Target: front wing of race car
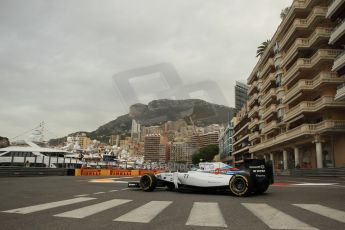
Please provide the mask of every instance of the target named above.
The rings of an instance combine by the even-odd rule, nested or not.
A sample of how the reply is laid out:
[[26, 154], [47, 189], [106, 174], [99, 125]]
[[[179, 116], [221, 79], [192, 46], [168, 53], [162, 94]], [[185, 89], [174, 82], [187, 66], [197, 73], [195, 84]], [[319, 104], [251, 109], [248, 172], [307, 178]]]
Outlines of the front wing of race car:
[[265, 192], [274, 181], [272, 165], [270, 161], [266, 162], [264, 160], [254, 159], [248, 159], [250, 160], [245, 160], [243, 169], [235, 171], [218, 173], [202, 172], [197, 172], [193, 171], [185, 173], [181, 173], [177, 172], [173, 173], [160, 173], [155, 175], [149, 174], [144, 175], [141, 177], [139, 182], [129, 182], [127, 187], [134, 188], [140, 188], [144, 191], [152, 191], [157, 187], [166, 187], [170, 190], [176, 189], [177, 191], [186, 190], [228, 191], [237, 196], [247, 196], [253, 194], [260, 194]]

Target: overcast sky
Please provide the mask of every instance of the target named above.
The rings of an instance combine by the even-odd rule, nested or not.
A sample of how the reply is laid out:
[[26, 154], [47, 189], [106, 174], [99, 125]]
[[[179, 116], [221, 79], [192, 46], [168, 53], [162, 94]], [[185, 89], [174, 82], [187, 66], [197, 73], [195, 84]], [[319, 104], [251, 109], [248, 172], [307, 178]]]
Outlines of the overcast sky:
[[[129, 80], [131, 87], [137, 94], [137, 98], [144, 103], [157, 98], [156, 94], [151, 95], [146, 92], [151, 90], [174, 88], [165, 78], [179, 78], [181, 85], [202, 87], [202, 82], [211, 81], [216, 82], [225, 98], [226, 106], [234, 106], [234, 87], [236, 79], [245, 81], [256, 63], [256, 48], [263, 41], [271, 37], [281, 21], [280, 12], [282, 8], [291, 5], [292, 0], [106, 0], [99, 1], [73, 0], [38, 1], [31, 0], [0, 0], [0, 136], [14, 137], [34, 127], [42, 121], [46, 122], [46, 128], [53, 133], [48, 137], [63, 136], [79, 130], [92, 131], [99, 126], [128, 112], [128, 89], [113, 83], [113, 76], [121, 72], [163, 63], [167, 63], [179, 73], [175, 76], [166, 76], [153, 73], [140, 79], [141, 70]], [[204, 92], [193, 92], [191, 96], [212, 100]]]

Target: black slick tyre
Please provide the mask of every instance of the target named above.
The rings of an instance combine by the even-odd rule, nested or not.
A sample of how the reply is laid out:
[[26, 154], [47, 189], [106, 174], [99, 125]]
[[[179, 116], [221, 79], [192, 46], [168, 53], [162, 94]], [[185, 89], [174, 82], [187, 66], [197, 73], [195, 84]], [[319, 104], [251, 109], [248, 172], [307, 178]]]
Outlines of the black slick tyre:
[[142, 190], [147, 192], [152, 191], [156, 188], [157, 184], [157, 178], [152, 174], [144, 174], [140, 179], [140, 186]]
[[267, 191], [268, 188], [270, 184], [268, 180], [265, 180], [263, 181], [258, 185], [257, 186], [256, 194], [262, 194]]
[[252, 192], [251, 189], [250, 178], [244, 175], [239, 174], [235, 174], [237, 175], [232, 176], [229, 182], [229, 186], [231, 193], [235, 195], [240, 197], [243, 196], [248, 196]]

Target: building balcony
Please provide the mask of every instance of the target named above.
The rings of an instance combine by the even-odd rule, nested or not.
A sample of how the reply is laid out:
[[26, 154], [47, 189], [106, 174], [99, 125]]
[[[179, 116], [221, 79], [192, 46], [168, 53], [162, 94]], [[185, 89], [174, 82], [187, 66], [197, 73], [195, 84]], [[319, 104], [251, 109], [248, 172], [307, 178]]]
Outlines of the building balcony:
[[248, 102], [249, 107], [258, 99], [258, 95], [256, 92], [255, 94], [251, 96]]
[[327, 13], [328, 8], [327, 7], [323, 7], [317, 6], [312, 11], [306, 19], [295, 19], [290, 28], [280, 43], [280, 47], [283, 48], [290, 40], [293, 34], [298, 30], [304, 30], [312, 28], [315, 25], [321, 20], [325, 20], [324, 19]]
[[248, 114], [248, 118], [250, 118], [254, 117], [255, 114], [255, 118], [258, 114], [258, 111], [259, 107], [258, 106], [254, 106], [249, 112]]
[[291, 47], [289, 48], [284, 57], [281, 64], [284, 67], [296, 54], [297, 51], [301, 49], [306, 49], [312, 47], [315, 43], [323, 38], [326, 42], [330, 37], [333, 29], [332, 28], [328, 28], [318, 27], [309, 38], [297, 38]]
[[342, 52], [342, 53], [337, 56], [334, 62], [332, 69], [332, 71], [336, 71], [338, 72], [344, 68], [345, 66], [345, 51]]
[[312, 135], [335, 131], [336, 132], [345, 132], [345, 120], [326, 120], [316, 124], [304, 124], [293, 129], [287, 131], [272, 138], [251, 147], [250, 148], [250, 152], [254, 153], [258, 151], [262, 151], [267, 149], [276, 147], [281, 148], [282, 143], [290, 143], [294, 140], [305, 138], [305, 135]]
[[276, 69], [280, 67], [281, 65], [282, 59], [282, 57], [281, 53], [277, 53], [274, 57], [274, 65]]
[[257, 88], [258, 82], [256, 81], [255, 80], [249, 88], [248, 90], [248, 94], [250, 97], [253, 93], [254, 91], [255, 93], [255, 89], [257, 92]]
[[249, 139], [247, 140], [252, 141], [256, 139], [260, 138], [260, 134], [257, 130], [256, 132], [252, 133], [249, 135]]
[[334, 100], [334, 97], [330, 96], [324, 96], [315, 101], [304, 101], [287, 111], [284, 117], [285, 122], [289, 121], [299, 115], [303, 113], [312, 113], [317, 112], [327, 107], [336, 108], [344, 108], [345, 104], [345, 102], [338, 102]]
[[261, 101], [261, 105], [265, 105], [269, 100], [270, 99], [276, 96], [276, 90], [275, 88], [271, 88], [262, 99]]
[[233, 146], [235, 146], [241, 143], [246, 140], [249, 136], [249, 134], [247, 134], [242, 136], [236, 141], [235, 139], [235, 143], [234, 141]]
[[320, 72], [315, 78], [310, 80], [304, 79], [299, 80], [294, 86], [290, 88], [284, 98], [283, 103], [287, 103], [288, 102], [292, 99], [296, 97], [297, 96], [299, 92], [315, 90], [321, 86], [323, 86], [331, 84], [339, 84], [343, 82], [344, 82], [344, 78], [340, 78], [336, 73], [328, 72]]
[[[290, 8], [290, 9], [284, 19], [280, 25], [278, 29], [279, 30], [277, 34], [279, 34], [279, 31], [285, 30], [286, 28], [290, 27], [291, 21], [294, 19], [296, 12], [301, 12], [306, 10], [307, 9], [311, 9], [316, 3], [317, 5], [317, 1], [313, 0], [297, 0], [293, 2]], [[250, 84], [255, 80], [258, 79], [257, 73], [263, 61], [265, 61], [270, 52], [274, 45], [273, 43], [270, 43], [258, 62], [249, 76], [247, 83]]]
[[248, 127], [250, 130], [257, 125], [258, 125], [259, 121], [259, 120], [260, 119], [256, 118], [254, 119], [250, 122]]
[[266, 134], [270, 132], [275, 130], [275, 129], [279, 128], [278, 123], [277, 125], [277, 121], [273, 121], [263, 127], [262, 132], [264, 134]]
[[271, 73], [265, 80], [261, 88], [261, 91], [266, 91], [268, 88], [272, 83], [273, 82], [275, 82], [275, 74], [273, 73]]
[[242, 148], [233, 152], [232, 155], [235, 156], [235, 155], [240, 153], [247, 152], [249, 150], [249, 146], [246, 146]]
[[345, 0], [333, 0], [331, 4], [329, 6], [326, 16], [327, 18], [331, 19], [335, 17], [344, 9], [345, 1]]
[[342, 42], [341, 41], [340, 39], [345, 36], [345, 20], [343, 20], [343, 22], [341, 24], [334, 28], [334, 30], [331, 35], [329, 40], [329, 44], [333, 45], [338, 41], [340, 40], [340, 44], [341, 43], [345, 42], [344, 41], [344, 39], [342, 39]]
[[269, 116], [275, 112], [276, 112], [277, 108], [278, 107], [274, 104], [273, 104], [265, 110], [262, 116], [262, 119], [265, 119]]
[[342, 84], [337, 87], [337, 92], [335, 98], [336, 101], [345, 101], [345, 83]]
[[269, 58], [263, 67], [261, 73], [262, 75], [260, 76], [265, 76], [267, 72], [268, 71], [274, 66], [274, 62], [273, 58]]
[[334, 60], [341, 52], [341, 50], [331, 49], [320, 49], [310, 58], [299, 58], [290, 68], [283, 77], [282, 82], [283, 85], [286, 85], [288, 81], [289, 82], [291, 81], [298, 76], [300, 71], [303, 69], [309, 69], [313, 68], [322, 61], [334, 61]]

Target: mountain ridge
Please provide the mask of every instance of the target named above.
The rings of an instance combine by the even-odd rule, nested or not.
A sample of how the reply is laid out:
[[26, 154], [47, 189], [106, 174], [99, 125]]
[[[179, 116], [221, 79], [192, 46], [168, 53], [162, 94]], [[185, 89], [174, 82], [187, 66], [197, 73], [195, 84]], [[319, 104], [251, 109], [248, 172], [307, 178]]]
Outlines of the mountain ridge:
[[[129, 114], [122, 115], [113, 120], [108, 122], [91, 132], [83, 132], [92, 139], [96, 139], [107, 144], [110, 136], [114, 134], [123, 136], [129, 136], [133, 119], [144, 126], [160, 125], [168, 121], [176, 121], [179, 119], [183, 119], [190, 124], [190, 117], [196, 126], [206, 126], [212, 124], [224, 124], [229, 122], [233, 116], [234, 112], [234, 108], [207, 102], [203, 100], [199, 99], [173, 100], [169, 99], [161, 99], [157, 100], [153, 100], [147, 104], [137, 103], [129, 107]], [[52, 139], [48, 142], [52, 145], [56, 145], [66, 140], [68, 136], [60, 138]], [[82, 132], [77, 132], [68, 135], [76, 135]]]

